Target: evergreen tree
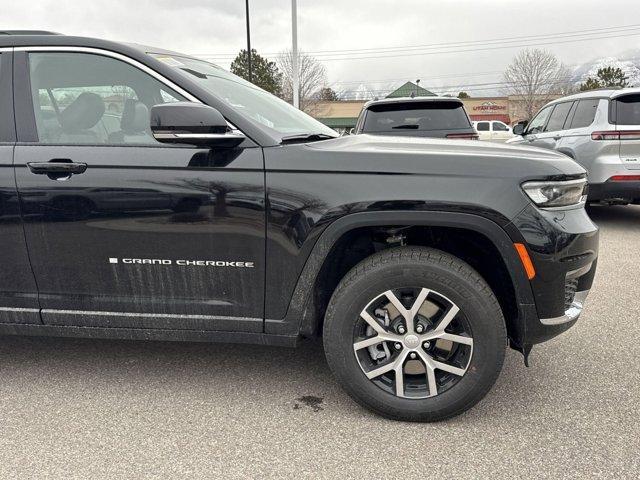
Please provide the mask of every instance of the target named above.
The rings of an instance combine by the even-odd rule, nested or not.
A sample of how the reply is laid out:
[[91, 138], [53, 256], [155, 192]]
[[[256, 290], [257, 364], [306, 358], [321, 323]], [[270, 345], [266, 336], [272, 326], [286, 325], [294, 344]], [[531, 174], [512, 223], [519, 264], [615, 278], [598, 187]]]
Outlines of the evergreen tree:
[[[259, 55], [255, 49], [251, 49], [252, 83], [277, 96], [281, 96], [282, 75], [278, 69], [276, 64]], [[242, 49], [231, 64], [231, 72], [249, 81], [248, 57], [246, 49]]]
[[318, 91], [317, 95], [317, 99], [320, 101], [335, 101], [339, 100], [338, 94], [330, 87], [323, 87]]
[[585, 91], [603, 88], [622, 87], [626, 87], [629, 85], [627, 77], [623, 71], [619, 68], [615, 68], [610, 66], [598, 69], [597, 73], [595, 78], [591, 77], [587, 78], [585, 82], [581, 84], [580, 91]]

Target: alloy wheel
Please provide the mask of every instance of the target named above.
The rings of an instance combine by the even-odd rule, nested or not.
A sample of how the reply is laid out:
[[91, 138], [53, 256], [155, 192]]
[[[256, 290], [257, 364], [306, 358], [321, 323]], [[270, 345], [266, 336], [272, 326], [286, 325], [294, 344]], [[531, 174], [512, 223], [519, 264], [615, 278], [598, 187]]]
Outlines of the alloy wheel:
[[387, 392], [403, 398], [418, 399], [433, 397], [455, 386], [466, 373], [473, 353], [473, 338], [469, 323], [458, 306], [442, 294], [427, 288], [417, 287], [408, 287], [385, 291], [371, 300], [361, 312], [354, 329], [353, 349], [359, 365], [366, 377]]

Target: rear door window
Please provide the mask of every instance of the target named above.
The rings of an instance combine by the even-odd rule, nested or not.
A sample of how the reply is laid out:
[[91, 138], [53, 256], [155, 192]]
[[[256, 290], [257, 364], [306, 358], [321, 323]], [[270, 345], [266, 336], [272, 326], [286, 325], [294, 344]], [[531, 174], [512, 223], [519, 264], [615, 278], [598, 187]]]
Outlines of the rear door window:
[[587, 127], [593, 123], [599, 102], [599, 99], [587, 99], [579, 101], [575, 110], [570, 127], [571, 129]]
[[640, 125], [640, 94], [634, 94], [632, 95], [626, 95], [619, 97], [612, 101], [610, 116], [610, 123], [622, 125]]
[[395, 132], [405, 130], [428, 131], [470, 129], [471, 125], [462, 104], [457, 102], [435, 101], [427, 102], [394, 103], [374, 105], [369, 108], [365, 119], [363, 132]]
[[490, 131], [490, 126], [489, 122], [478, 122], [476, 128], [477, 131]]
[[553, 132], [558, 131], [563, 129], [568, 114], [571, 109], [573, 102], [565, 102], [556, 105], [553, 111], [550, 116], [546, 126], [545, 131], [549, 132]]

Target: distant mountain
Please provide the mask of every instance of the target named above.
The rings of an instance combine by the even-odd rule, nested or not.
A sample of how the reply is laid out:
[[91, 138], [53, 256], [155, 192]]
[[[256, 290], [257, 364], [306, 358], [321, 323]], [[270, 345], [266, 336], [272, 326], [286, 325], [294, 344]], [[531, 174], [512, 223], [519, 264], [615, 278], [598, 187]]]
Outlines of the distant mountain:
[[572, 73], [572, 82], [579, 84], [585, 81], [589, 77], [595, 77], [597, 73], [598, 69], [609, 66], [622, 69], [625, 73], [631, 86], [640, 86], [640, 49], [636, 49], [627, 51], [619, 55], [615, 56], [598, 58], [584, 64], [576, 68]]
[[370, 100], [375, 97], [375, 93], [370, 87], [363, 83], [360, 83], [356, 88], [342, 91], [338, 93], [339, 97], [344, 100]]

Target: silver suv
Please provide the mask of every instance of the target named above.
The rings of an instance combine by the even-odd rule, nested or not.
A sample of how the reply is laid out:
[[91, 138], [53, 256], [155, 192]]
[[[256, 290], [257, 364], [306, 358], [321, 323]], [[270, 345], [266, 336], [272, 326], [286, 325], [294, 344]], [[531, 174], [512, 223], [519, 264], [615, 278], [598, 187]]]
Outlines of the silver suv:
[[510, 144], [525, 144], [559, 151], [571, 157], [588, 170], [589, 188], [588, 201], [624, 204], [633, 203], [640, 203], [640, 88], [595, 90], [561, 98], [546, 104], [526, 126], [521, 124], [514, 126], [514, 132], [517, 136], [506, 142]]

